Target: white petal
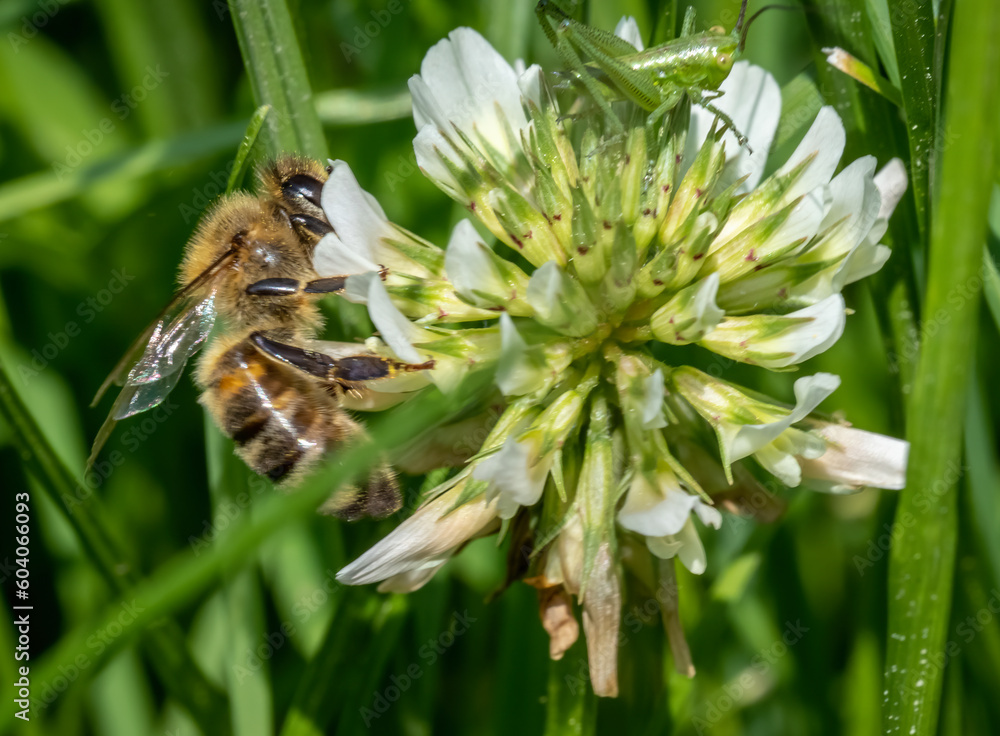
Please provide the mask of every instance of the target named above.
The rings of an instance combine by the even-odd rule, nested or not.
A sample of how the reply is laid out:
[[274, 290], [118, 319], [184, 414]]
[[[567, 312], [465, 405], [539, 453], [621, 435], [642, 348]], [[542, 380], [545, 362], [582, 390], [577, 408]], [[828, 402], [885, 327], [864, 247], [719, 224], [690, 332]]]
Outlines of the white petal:
[[823, 219], [821, 229], [825, 229], [847, 218], [847, 232], [838, 236], [841, 247], [837, 253], [824, 248], [823, 257], [827, 258], [852, 249], [866, 237], [878, 214], [880, 203], [880, 196], [872, 178], [876, 159], [872, 156], [866, 156], [852, 162], [831, 181], [829, 186], [830, 206]]
[[663, 406], [665, 395], [665, 380], [662, 369], [658, 369], [645, 378], [643, 385], [643, 393], [641, 415], [643, 429], [658, 429], [668, 426], [664, 415]]
[[841, 286], [852, 283], [875, 273], [885, 264], [893, 252], [885, 245], [873, 245], [868, 242], [863, 242], [858, 247], [848, 258], [837, 275], [837, 283]]
[[414, 97], [414, 119], [418, 129], [431, 122], [443, 131], [450, 131], [454, 124], [471, 135], [474, 131], [499, 151], [510, 153], [510, 143], [496, 107], [516, 133], [529, 125], [523, 111], [516, 72], [478, 32], [468, 28], [458, 28], [430, 49], [422, 62], [420, 75], [411, 80], [410, 87]]
[[551, 458], [539, 458], [534, 448], [528, 442], [519, 442], [512, 436], [508, 436], [500, 450], [492, 455], [480, 461], [473, 472], [473, 478], [491, 483], [491, 487], [487, 492], [487, 498], [498, 497], [498, 511], [500, 518], [511, 518], [521, 506], [529, 506], [537, 503], [541, 496], [551, 463]]
[[450, 238], [445, 255], [445, 269], [449, 280], [460, 295], [472, 303], [481, 306], [489, 306], [476, 292], [488, 294], [499, 294], [503, 292], [503, 282], [471, 222], [463, 219], [455, 227]]
[[684, 526], [678, 534], [659, 538], [646, 537], [647, 546], [653, 554], [662, 559], [669, 559], [677, 555], [687, 569], [694, 574], [701, 575], [707, 567], [707, 560], [703, 545], [692, 521], [688, 519]]
[[650, 537], [660, 537], [678, 533], [688, 519], [698, 497], [687, 493], [678, 484], [671, 487], [654, 487], [643, 473], [637, 473], [633, 479], [624, 504], [618, 515], [618, 522], [625, 528]]
[[393, 233], [384, 212], [373, 197], [361, 188], [348, 164], [342, 161], [332, 161], [333, 168], [328, 179], [323, 188], [321, 200], [323, 209], [334, 230], [346, 246], [371, 255], [379, 246], [383, 237], [391, 237]]
[[707, 568], [707, 559], [703, 544], [693, 522], [689, 521], [677, 536], [682, 545], [676, 554], [682, 563], [692, 574], [699, 575], [703, 574]]
[[416, 591], [425, 585], [447, 561], [451, 559], [454, 549], [449, 552], [428, 561], [425, 566], [417, 569], [405, 571], [388, 578], [379, 585], [377, 589], [379, 593], [408, 593]]
[[675, 536], [659, 538], [651, 537], [646, 537], [646, 543], [649, 550], [657, 557], [664, 559], [672, 559], [684, 544]]
[[[788, 315], [778, 316], [761, 315], [750, 317], [731, 317], [723, 320], [718, 327], [698, 343], [717, 353], [770, 368], [783, 368], [798, 364], [826, 350], [838, 340], [844, 329], [846, 317], [844, 299], [838, 292], [818, 302]], [[758, 334], [771, 334], [764, 338]]]
[[759, 449], [754, 453], [754, 457], [762, 466], [766, 470], [786, 485], [790, 487], [797, 487], [801, 481], [801, 469], [795, 457], [779, 449], [772, 444]]
[[544, 84], [544, 72], [538, 64], [533, 64], [520, 74], [518, 80], [518, 86], [524, 100], [534, 102], [536, 105], [541, 106], [543, 97]]
[[905, 166], [900, 158], [893, 158], [875, 175], [874, 180], [881, 196], [881, 207], [878, 215], [879, 219], [885, 220], [889, 218], [908, 187], [908, 180]]
[[642, 51], [645, 49], [641, 33], [636, 20], [631, 16], [624, 16], [619, 21], [613, 34], [632, 45], [638, 51]]
[[777, 173], [782, 176], [814, 153], [816, 157], [783, 197], [782, 204], [786, 204], [815, 189], [829, 183], [842, 155], [846, 138], [843, 123], [833, 107], [827, 106], [821, 109], [809, 130], [786, 164]]
[[313, 257], [313, 268], [320, 277], [361, 274], [378, 271], [379, 267], [370, 257], [370, 250], [365, 247], [352, 247], [347, 245], [334, 233], [329, 233], [323, 237], [315, 247]]
[[417, 164], [423, 173], [451, 196], [456, 199], [461, 199], [466, 196], [462, 188], [449, 169], [442, 161], [442, 156], [446, 156], [458, 164], [460, 157], [434, 124], [428, 124], [420, 128], [413, 144]]
[[694, 333], [700, 331], [704, 334], [712, 330], [718, 325], [725, 313], [716, 303], [720, 282], [719, 273], [713, 272], [703, 279], [698, 286], [694, 301], [694, 315], [696, 319], [695, 324], [685, 331], [689, 333]]
[[773, 347], [779, 352], [789, 351], [795, 354], [790, 358], [781, 360], [778, 365], [769, 367], [785, 367], [803, 362], [808, 359], [825, 351], [837, 341], [843, 332], [846, 316], [844, 298], [839, 294], [834, 294], [820, 302], [787, 315], [790, 318], [812, 320], [786, 333], [770, 343], [769, 348]]
[[831, 490], [855, 490], [865, 487], [875, 487], [895, 490], [904, 489], [909, 448], [909, 442], [836, 424], [830, 423], [813, 430], [829, 442], [827, 451], [820, 458], [811, 460], [799, 459], [803, 474], [807, 478], [830, 481], [836, 484]]
[[720, 529], [722, 522], [722, 516], [718, 509], [703, 502], [697, 498], [693, 509], [702, 523], [715, 529]]
[[459, 485], [419, 508], [412, 517], [404, 521], [384, 538], [337, 574], [338, 581], [350, 585], [359, 585], [380, 581], [405, 572], [421, 570], [450, 554], [462, 544], [476, 536], [496, 519], [496, 505], [487, 501], [482, 495], [452, 511], [452, 507], [464, 485]]
[[[749, 192], [759, 183], [767, 161], [769, 150], [776, 132], [781, 110], [781, 95], [779, 86], [771, 74], [760, 67], [742, 61], [734, 64], [730, 74], [719, 88], [723, 95], [713, 103], [733, 120], [736, 126], [747, 138], [747, 145], [740, 146], [734, 134], [728, 130], [724, 136], [727, 164], [719, 187], [727, 187], [745, 175], [749, 175], [746, 181], [737, 188], [738, 193]], [[702, 145], [715, 118], [714, 114], [698, 106], [692, 106], [689, 140], [686, 146], [689, 161]]]
[[520, 396], [531, 392], [539, 387], [544, 378], [541, 368], [530, 356], [527, 345], [518, 332], [510, 316], [505, 311], [500, 317], [501, 348], [495, 380], [502, 393], [506, 396]]
[[794, 388], [796, 403], [794, 408], [785, 418], [769, 423], [745, 425], [740, 426], [729, 448], [728, 459], [732, 462], [748, 456], [773, 441], [794, 423], [801, 421], [807, 416], [840, 385], [839, 376], [827, 373], [818, 373], [812, 376], [801, 378], [795, 381]]
[[401, 361], [409, 363], [420, 363], [425, 360], [413, 346], [413, 342], [419, 342], [421, 335], [420, 329], [407, 319], [392, 303], [387, 291], [378, 275], [373, 273], [350, 278], [354, 279], [369, 278], [369, 286], [367, 303], [370, 317], [385, 342]]

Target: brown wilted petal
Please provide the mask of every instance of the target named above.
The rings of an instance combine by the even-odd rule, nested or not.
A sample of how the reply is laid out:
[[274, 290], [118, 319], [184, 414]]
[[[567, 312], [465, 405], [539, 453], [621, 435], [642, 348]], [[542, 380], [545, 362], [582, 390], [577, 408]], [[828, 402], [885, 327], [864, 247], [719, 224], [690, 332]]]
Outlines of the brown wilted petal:
[[561, 586], [538, 589], [539, 605], [539, 613], [543, 627], [550, 636], [550, 659], [555, 660], [560, 660], [564, 654], [576, 641], [579, 635], [579, 626], [572, 609], [572, 599], [569, 593]]
[[586, 582], [583, 601], [583, 621], [588, 653], [591, 682], [596, 695], [604, 697], [616, 697], [618, 693], [617, 665], [618, 641], [621, 611], [621, 590], [610, 551], [610, 545], [606, 541], [600, 547]]

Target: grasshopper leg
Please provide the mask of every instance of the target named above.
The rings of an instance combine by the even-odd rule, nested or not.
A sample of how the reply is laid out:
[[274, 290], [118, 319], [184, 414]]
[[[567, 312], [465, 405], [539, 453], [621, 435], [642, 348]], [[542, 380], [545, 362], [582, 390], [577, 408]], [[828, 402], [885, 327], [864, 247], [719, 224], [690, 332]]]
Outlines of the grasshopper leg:
[[688, 93], [692, 95], [692, 101], [711, 113], [721, 120], [733, 133], [741, 146], [745, 146], [751, 155], [754, 151], [748, 144], [748, 139], [746, 135], [742, 133], [731, 118], [725, 113], [706, 100], [701, 96], [696, 98], [693, 93]]

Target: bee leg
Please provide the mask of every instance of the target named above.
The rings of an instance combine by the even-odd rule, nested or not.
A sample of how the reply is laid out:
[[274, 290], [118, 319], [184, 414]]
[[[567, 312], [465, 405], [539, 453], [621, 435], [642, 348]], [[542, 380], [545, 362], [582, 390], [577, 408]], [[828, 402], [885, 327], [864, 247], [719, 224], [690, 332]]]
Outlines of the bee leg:
[[[259, 332], [254, 332], [249, 337], [252, 344], [265, 356], [296, 369], [312, 377], [330, 381], [332, 372], [335, 368], [335, 360], [324, 354], [274, 340]], [[276, 281], [281, 279], [270, 279], [267, 281]]]
[[344, 389], [360, 388], [367, 382], [398, 375], [403, 372], [425, 370], [433, 367], [433, 361], [414, 365], [399, 362], [371, 354], [364, 354], [334, 358], [323, 353], [276, 341], [259, 332], [255, 332], [250, 335], [249, 339], [264, 355], [298, 370], [310, 376], [335, 384]]
[[300, 236], [307, 240], [311, 240], [313, 237], [320, 238], [334, 231], [333, 227], [327, 222], [319, 218], [310, 215], [297, 213], [289, 216], [289, 221], [292, 226]]
[[296, 279], [288, 278], [267, 278], [250, 284], [246, 289], [247, 294], [257, 296], [291, 296], [299, 293], [314, 294], [339, 293], [345, 288], [346, 276], [339, 276], [318, 279], [307, 282], [302, 282]]

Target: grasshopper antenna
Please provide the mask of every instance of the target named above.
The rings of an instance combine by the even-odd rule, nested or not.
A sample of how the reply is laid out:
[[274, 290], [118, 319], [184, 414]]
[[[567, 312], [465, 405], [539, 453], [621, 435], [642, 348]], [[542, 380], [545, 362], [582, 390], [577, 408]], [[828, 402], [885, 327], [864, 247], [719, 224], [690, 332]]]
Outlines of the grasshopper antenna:
[[745, 32], [743, 31], [743, 27], [748, 0], [743, 0], [737, 22], [734, 31], [741, 37], [740, 50], [742, 50], [742, 44], [745, 37]]
[[751, 16], [744, 27], [743, 23], [746, 6], [746, 2], [744, 2], [741, 9], [735, 32], [739, 34], [739, 39], [738, 50], [742, 52], [744, 50], [748, 31], [752, 23], [765, 11], [777, 9], [795, 11], [799, 11], [804, 10], [797, 6], [774, 4], [768, 5], [760, 9]]

